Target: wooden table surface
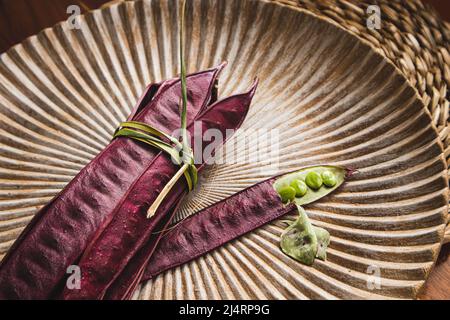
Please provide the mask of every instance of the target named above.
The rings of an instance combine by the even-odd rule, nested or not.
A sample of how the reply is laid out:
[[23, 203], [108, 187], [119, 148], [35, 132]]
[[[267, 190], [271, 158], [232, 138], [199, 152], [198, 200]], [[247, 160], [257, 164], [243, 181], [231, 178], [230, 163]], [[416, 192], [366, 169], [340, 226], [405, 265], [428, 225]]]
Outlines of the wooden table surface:
[[[4, 52], [10, 47], [15, 44], [47, 27], [51, 26], [60, 21], [67, 19], [67, 15], [66, 10], [69, 5], [78, 4], [83, 12], [98, 8], [110, 0], [0, 0], [0, 53]], [[425, 299], [450, 299], [450, 244], [442, 248], [437, 264], [432, 272], [426, 285], [418, 298]], [[438, 0], [426, 0], [434, 5], [443, 18], [450, 22], [450, 1]]]

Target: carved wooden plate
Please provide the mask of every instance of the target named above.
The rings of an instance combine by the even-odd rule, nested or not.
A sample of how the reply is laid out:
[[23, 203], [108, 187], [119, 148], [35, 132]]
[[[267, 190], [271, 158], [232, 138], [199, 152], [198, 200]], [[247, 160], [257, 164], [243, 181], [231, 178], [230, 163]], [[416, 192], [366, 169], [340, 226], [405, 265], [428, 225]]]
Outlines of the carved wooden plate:
[[[244, 90], [255, 76], [260, 77], [260, 86], [243, 129], [279, 129], [280, 160], [277, 172], [267, 172], [264, 164], [251, 162], [212, 166], [202, 177], [200, 186], [189, 198], [179, 213], [178, 219], [278, 172], [284, 172], [309, 164], [332, 163], [354, 167], [359, 170], [345, 186], [331, 196], [306, 208], [315, 224], [330, 230], [332, 239], [327, 262], [317, 261], [313, 267], [305, 267], [283, 255], [277, 246], [283, 226], [280, 222], [272, 223], [182, 267], [169, 271], [142, 285], [133, 297], [141, 299], [195, 299], [414, 298], [426, 279], [439, 252], [447, 218], [447, 180], [446, 166], [437, 134], [415, 91], [395, 69], [368, 46], [340, 28], [299, 9], [263, 1], [193, 0], [188, 3], [187, 35], [187, 63], [190, 71], [200, 70], [226, 60], [230, 63], [221, 77], [221, 95]], [[117, 124], [124, 119], [147, 84], [178, 74], [177, 16], [178, 0], [130, 1], [80, 16], [80, 29], [71, 30], [66, 23], [47, 29], [0, 56], [0, 251], [3, 256], [35, 212], [55, 195], [108, 143]], [[225, 153], [234, 150], [227, 144]]]

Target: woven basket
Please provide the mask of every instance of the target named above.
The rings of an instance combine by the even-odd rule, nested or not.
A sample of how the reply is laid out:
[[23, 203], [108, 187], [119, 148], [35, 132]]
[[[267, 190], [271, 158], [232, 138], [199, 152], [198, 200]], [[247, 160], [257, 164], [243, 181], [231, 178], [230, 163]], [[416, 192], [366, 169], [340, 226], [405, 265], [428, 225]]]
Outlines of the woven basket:
[[[370, 2], [354, 0], [299, 0], [295, 1], [281, 0], [273, 0], [277, 2], [297, 6], [308, 10], [325, 19], [337, 23], [370, 45], [398, 68], [404, 75], [411, 85], [416, 88], [424, 104], [429, 111], [438, 130], [444, 146], [447, 163], [450, 167], [450, 133], [449, 118], [450, 56], [450, 24], [443, 21], [433, 9], [419, 0], [371, 0]], [[366, 24], [369, 15], [366, 11], [369, 5], [379, 5], [381, 12], [381, 29], [369, 29]], [[450, 224], [446, 231], [445, 243], [450, 242]]]

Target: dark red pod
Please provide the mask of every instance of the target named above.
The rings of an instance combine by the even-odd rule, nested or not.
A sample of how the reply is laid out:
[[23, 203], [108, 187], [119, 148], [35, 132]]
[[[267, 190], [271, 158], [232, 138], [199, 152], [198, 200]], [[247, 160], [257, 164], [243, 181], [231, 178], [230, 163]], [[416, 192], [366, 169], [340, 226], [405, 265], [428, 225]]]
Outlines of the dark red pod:
[[[0, 299], [47, 299], [52, 295], [64, 279], [68, 265], [76, 263], [88, 245], [109, 222], [117, 211], [115, 209], [122, 199], [128, 196], [128, 191], [136, 181], [158, 157], [159, 151], [148, 146], [130, 139], [120, 138], [113, 141], [72, 180], [59, 195], [38, 212], [1, 262], [0, 269]], [[130, 118], [134, 120], [144, 122], [169, 133], [178, 128], [180, 121], [179, 111], [180, 89], [179, 80], [170, 80], [159, 84], [149, 86]], [[223, 65], [216, 68], [188, 76], [188, 113], [187, 120], [189, 124], [209, 103], [216, 78]]]
[[[81, 290], [73, 290], [65, 289], [62, 298], [67, 299], [99, 299], [103, 298], [107, 290], [127, 267], [128, 264], [146, 244], [155, 230], [159, 230], [158, 225], [165, 224], [173, 206], [185, 194], [187, 186], [184, 180], [180, 180], [167, 196], [152, 219], [146, 219], [146, 211], [155, 200], [163, 188], [178, 169], [164, 153], [155, 158], [150, 167], [136, 182], [130, 190], [129, 196], [125, 198], [117, 209], [117, 213], [106, 228], [92, 243], [86, 251], [78, 265], [82, 269]], [[245, 117], [256, 88], [256, 83], [250, 91], [244, 94], [233, 96], [218, 102], [211, 106], [198, 117], [198, 122], [201, 126], [201, 132], [211, 129], [219, 129], [224, 137], [227, 129], [238, 129]], [[187, 128], [192, 138], [192, 146], [194, 143], [194, 126], [192, 125]], [[149, 244], [151, 252], [156, 244], [153, 240]], [[200, 170], [203, 165], [197, 166]]]

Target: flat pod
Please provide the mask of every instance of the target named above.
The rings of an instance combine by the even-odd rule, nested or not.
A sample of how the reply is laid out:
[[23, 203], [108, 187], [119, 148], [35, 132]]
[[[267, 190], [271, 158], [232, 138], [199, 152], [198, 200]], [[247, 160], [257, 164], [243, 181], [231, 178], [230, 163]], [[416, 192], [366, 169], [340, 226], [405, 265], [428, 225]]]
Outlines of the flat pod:
[[318, 250], [318, 240], [314, 228], [309, 220], [305, 211], [301, 206], [297, 206], [299, 216], [296, 221], [289, 226], [283, 233], [281, 236], [280, 246], [283, 252], [289, 256], [302, 263], [308, 265], [312, 265], [316, 257]]
[[323, 197], [329, 194], [338, 188], [344, 182], [346, 177], [349, 173], [349, 170], [343, 167], [337, 166], [333, 166], [325, 165], [323, 166], [315, 166], [301, 169], [292, 173], [284, 175], [276, 180], [273, 185], [273, 186], [277, 192], [284, 191], [288, 187], [294, 184], [295, 181], [305, 181], [308, 175], [312, 172], [314, 172], [320, 175], [326, 172], [329, 172], [333, 174], [336, 180], [336, 184], [334, 186], [330, 187], [323, 185], [318, 189], [308, 188], [307, 193], [300, 197], [296, 197], [291, 201], [295, 200], [295, 203], [300, 206], [308, 204], [314, 202]]
[[[312, 225], [312, 231], [315, 235], [317, 239], [317, 252], [315, 257], [321, 260], [326, 261], [327, 255], [326, 251], [330, 243], [330, 233], [326, 230], [322, 228]], [[308, 219], [307, 214], [306, 216], [302, 215], [302, 216], [298, 218], [294, 221], [288, 220], [282, 220], [287, 224], [289, 228], [288, 227], [282, 234], [286, 234], [288, 230], [296, 224], [300, 224], [302, 222], [298, 219]], [[296, 245], [304, 245], [304, 242], [298, 241]], [[297, 232], [291, 230], [291, 234]], [[298, 261], [302, 262], [301, 260]]]

